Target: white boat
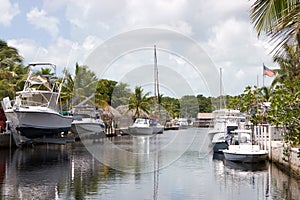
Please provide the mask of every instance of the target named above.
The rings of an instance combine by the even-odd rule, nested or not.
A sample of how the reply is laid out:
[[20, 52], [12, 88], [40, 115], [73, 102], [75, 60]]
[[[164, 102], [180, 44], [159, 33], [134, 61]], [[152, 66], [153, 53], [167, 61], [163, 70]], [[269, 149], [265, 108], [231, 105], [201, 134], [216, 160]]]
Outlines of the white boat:
[[212, 129], [210, 129], [208, 133], [211, 139], [213, 147], [213, 151], [216, 152], [221, 152], [228, 147], [228, 142], [226, 141], [228, 137], [232, 134], [232, 131], [239, 128], [240, 122], [245, 120], [245, 117], [241, 115], [240, 111], [239, 110], [235, 110], [221, 109], [222, 110], [217, 110], [213, 112], [214, 120], [213, 118], [214, 125]]
[[[61, 86], [55, 81], [57, 80], [56, 73], [56, 65], [49, 63], [31, 63], [29, 66], [29, 74], [25, 82], [23, 90], [16, 93], [17, 95], [15, 101], [11, 101], [8, 96], [3, 99], [3, 108], [8, 121], [12, 123], [13, 128], [19, 132], [21, 136], [24, 136], [30, 139], [35, 138], [51, 136], [64, 132], [68, 132], [71, 128], [72, 118], [71, 116], [65, 116], [60, 113], [60, 92]], [[54, 73], [46, 75], [41, 74], [41, 69], [50, 69]]]
[[188, 120], [185, 118], [179, 118], [178, 120], [178, 124], [180, 129], [187, 129], [188, 127]]
[[106, 137], [105, 132], [105, 125], [102, 119], [101, 118], [101, 113], [98, 107], [89, 105], [84, 105], [80, 106], [75, 106], [72, 108], [73, 120], [71, 128], [72, 133], [76, 134], [75, 135], [75, 136], [79, 136], [81, 139], [85, 138]]
[[239, 134], [235, 136], [232, 138], [238, 142], [234, 141], [233, 143], [235, 143], [230, 145], [229, 144], [228, 149], [223, 150], [224, 155], [226, 160], [237, 162], [253, 163], [258, 162], [264, 161], [266, 160], [268, 155], [268, 151], [260, 149], [259, 145], [253, 145], [252, 143], [251, 130], [236, 130], [232, 132]]
[[138, 118], [134, 121], [133, 125], [128, 127], [129, 134], [136, 136], [140, 136], [151, 135], [153, 134], [153, 126], [150, 126], [150, 119], [148, 118]]
[[177, 120], [173, 119], [171, 121], [167, 122], [166, 123], [164, 129], [165, 130], [179, 130], [179, 128], [180, 128], [178, 123]]
[[150, 126], [153, 127], [153, 134], [159, 134], [163, 133], [164, 129], [164, 125], [163, 127], [158, 121], [154, 119], [150, 119]]

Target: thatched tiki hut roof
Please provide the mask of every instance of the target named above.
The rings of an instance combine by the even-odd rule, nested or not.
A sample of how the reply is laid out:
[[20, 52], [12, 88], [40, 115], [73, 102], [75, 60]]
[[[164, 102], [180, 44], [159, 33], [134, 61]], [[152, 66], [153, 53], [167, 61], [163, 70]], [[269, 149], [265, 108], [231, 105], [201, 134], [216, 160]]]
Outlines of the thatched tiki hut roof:
[[[121, 116], [119, 123], [119, 127], [127, 127], [132, 124], [134, 119], [135, 109], [129, 110], [128, 105], [123, 105], [119, 106], [115, 109], [121, 114], [122, 118]], [[141, 117], [149, 118], [151, 116], [144, 111], [141, 112]]]
[[119, 122], [119, 121], [122, 116], [116, 109], [111, 106], [106, 106], [108, 107], [103, 108], [103, 113], [102, 111], [101, 117], [104, 122], [107, 125], [105, 126], [111, 127], [114, 122], [114, 127], [118, 126]]

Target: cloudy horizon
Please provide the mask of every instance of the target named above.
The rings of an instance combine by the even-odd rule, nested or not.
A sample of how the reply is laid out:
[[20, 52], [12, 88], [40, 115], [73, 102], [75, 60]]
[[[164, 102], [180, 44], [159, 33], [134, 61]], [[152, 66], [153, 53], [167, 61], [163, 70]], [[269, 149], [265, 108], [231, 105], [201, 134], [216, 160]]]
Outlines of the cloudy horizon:
[[[60, 68], [67, 66], [70, 71], [74, 70], [75, 63], [84, 64], [89, 55], [99, 46], [112, 38], [129, 31], [147, 28], [155, 28], [173, 31], [181, 34], [192, 40], [200, 46], [214, 64], [217, 69], [222, 68], [224, 90], [224, 94], [235, 95], [242, 93], [245, 87], [258, 84], [262, 86], [262, 75], [263, 63], [271, 69], [278, 68], [272, 60], [271, 47], [267, 39], [258, 39], [257, 34], [250, 21], [249, 12], [252, 1], [228, 0], [205, 1], [191, 0], [193, 1], [181, 0], [165, 1], [156, 0], [149, 1], [129, 0], [98, 1], [94, 0], [83, 2], [72, 0], [19, 1], [7, 0], [0, 0], [1, 5], [0, 12], [0, 24], [1, 30], [0, 39], [6, 41], [11, 46], [15, 47], [24, 58], [24, 63], [39, 61], [47, 61], [55, 63]], [[265, 77], [265, 85], [269, 85], [273, 78]], [[170, 59], [176, 60], [181, 64], [180, 57], [176, 58], [169, 55]]]

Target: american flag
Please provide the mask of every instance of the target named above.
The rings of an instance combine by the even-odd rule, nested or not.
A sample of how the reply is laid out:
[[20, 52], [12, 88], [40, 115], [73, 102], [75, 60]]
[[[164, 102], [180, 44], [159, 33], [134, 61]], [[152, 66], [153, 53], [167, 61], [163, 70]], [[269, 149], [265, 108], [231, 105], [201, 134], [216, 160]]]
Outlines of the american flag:
[[268, 77], [272, 77], [276, 74], [275, 73], [263, 64], [263, 75], [270, 76]]

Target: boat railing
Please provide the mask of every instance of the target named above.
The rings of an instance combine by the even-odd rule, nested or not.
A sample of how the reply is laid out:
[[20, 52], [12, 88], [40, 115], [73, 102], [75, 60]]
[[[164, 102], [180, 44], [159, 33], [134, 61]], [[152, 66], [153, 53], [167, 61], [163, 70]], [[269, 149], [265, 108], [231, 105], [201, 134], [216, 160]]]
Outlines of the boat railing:
[[11, 100], [11, 104], [15, 106], [14, 107], [18, 108], [19, 107], [24, 108], [28, 108], [32, 106], [37, 106], [41, 107], [50, 108], [56, 110], [57, 110], [57, 108], [52, 106], [50, 106], [49, 102], [42, 103], [42, 102], [35, 101], [25, 100]]

